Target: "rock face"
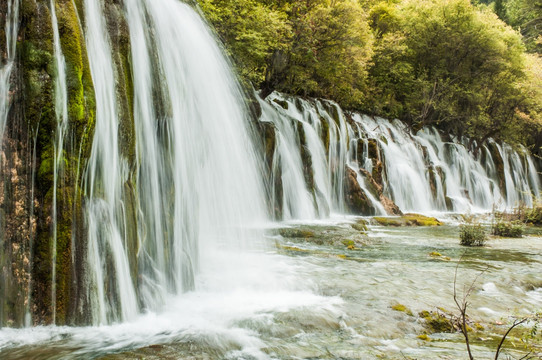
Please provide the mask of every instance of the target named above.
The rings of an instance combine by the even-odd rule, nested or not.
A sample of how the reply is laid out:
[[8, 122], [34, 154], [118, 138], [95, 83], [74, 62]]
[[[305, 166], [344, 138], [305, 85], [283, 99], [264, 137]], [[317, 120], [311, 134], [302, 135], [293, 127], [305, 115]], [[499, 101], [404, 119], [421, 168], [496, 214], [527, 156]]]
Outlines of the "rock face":
[[376, 198], [379, 200], [388, 215], [402, 215], [402, 213], [398, 206], [390, 199], [384, 195], [383, 190], [382, 178], [381, 171], [379, 176], [380, 182], [379, 184], [368, 171], [362, 168], [360, 171], [366, 182]]
[[345, 195], [346, 203], [350, 211], [355, 214], [372, 215], [376, 215], [376, 210], [369, 199], [365, 192], [361, 188], [357, 179], [357, 175], [355, 171], [348, 167], [346, 170], [344, 185], [345, 183]]

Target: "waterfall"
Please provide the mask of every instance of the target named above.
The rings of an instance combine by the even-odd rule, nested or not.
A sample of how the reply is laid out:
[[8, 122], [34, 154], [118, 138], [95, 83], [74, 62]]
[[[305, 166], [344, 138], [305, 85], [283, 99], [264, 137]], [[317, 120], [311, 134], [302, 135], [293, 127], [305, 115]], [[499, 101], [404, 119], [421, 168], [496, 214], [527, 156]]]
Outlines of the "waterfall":
[[[194, 288], [194, 275], [205, 259], [200, 253], [202, 248], [227, 245], [235, 246], [249, 236], [246, 229], [264, 220], [263, 191], [255, 153], [251, 143], [247, 112], [243, 100], [243, 96], [226, 60], [206, 25], [190, 6], [176, 0], [128, 1], [126, 5], [131, 34], [134, 65], [134, 84], [136, 101], [135, 122], [138, 148], [137, 155], [139, 166], [138, 180], [140, 213], [144, 225], [139, 235], [142, 246], [140, 252], [140, 271], [145, 280], [141, 289], [145, 305], [151, 307], [159, 305], [160, 298]], [[162, 114], [157, 114], [151, 107], [153, 100], [151, 90], [154, 86], [162, 96], [161, 101]], [[146, 18], [150, 19], [145, 28], [140, 27]], [[163, 213], [169, 214], [172, 218], [164, 221]], [[152, 71], [160, 75], [151, 80]], [[151, 56], [157, 62], [153, 65], [149, 60]]]
[[51, 15], [53, 30], [54, 52], [56, 69], [55, 88], [55, 106], [57, 125], [54, 147], [53, 191], [52, 210], [52, 218], [53, 236], [51, 254], [52, 254], [51, 277], [51, 302], [53, 322], [55, 324], [56, 310], [56, 267], [57, 259], [56, 255], [57, 251], [57, 201], [58, 179], [62, 177], [64, 153], [64, 139], [68, 126], [68, 102], [66, 78], [66, 68], [65, 59], [62, 53], [54, 0], [51, 0], [50, 4], [51, 8]]
[[[15, 61], [17, 37], [19, 26], [19, 0], [7, 0], [7, 11], [5, 25], [6, 46], [5, 53], [5, 63], [2, 54], [5, 50], [0, 48], [0, 181], [5, 182], [3, 176], [6, 156], [3, 151], [4, 137], [11, 105], [11, 79], [13, 71], [15, 67]], [[5, 237], [6, 220], [2, 211], [0, 214], [0, 267], [2, 270], [2, 277], [0, 280], [0, 295], [3, 295], [0, 299], [0, 327], [4, 322], [4, 304], [3, 297], [8, 297], [8, 288], [9, 280], [6, 271], [10, 267], [11, 259], [9, 258], [8, 241]], [[4, 184], [0, 184], [0, 197], [4, 202], [5, 198], [5, 188]]]
[[0, 151], [2, 147], [1, 141], [3, 140], [10, 104], [10, 79], [14, 65], [16, 46], [17, 36], [19, 25], [19, 0], [7, 0], [8, 9], [5, 27], [6, 41], [7, 48], [6, 50], [7, 56], [6, 63], [0, 67]]
[[[525, 149], [514, 150], [507, 144], [500, 145], [491, 140], [476, 152], [468, 148], [468, 139], [453, 139], [445, 142], [435, 128], [425, 128], [414, 134], [400, 121], [390, 121], [355, 113], [345, 113], [335, 103], [321, 100], [307, 100], [286, 96], [275, 92], [261, 102], [262, 112], [261, 121], [274, 123], [277, 139], [273, 162], [282, 163], [282, 173], [273, 168], [273, 176], [280, 178], [281, 189], [273, 188], [273, 194], [283, 193], [283, 219], [311, 219], [328, 215], [322, 210], [324, 202], [331, 211], [340, 213], [346, 211], [337, 199], [343, 199], [345, 166], [356, 173], [357, 186], [366, 197], [368, 205], [372, 210], [364, 215], [387, 213], [383, 204], [388, 197], [403, 211], [427, 212], [440, 211], [490, 211], [494, 208], [512, 208], [520, 205], [533, 206], [533, 199], [540, 197], [540, 180], [532, 158]], [[326, 174], [329, 181], [322, 181], [322, 174]], [[324, 153], [327, 158], [327, 163], [321, 159]], [[335, 194], [330, 201], [329, 193]]]
[[[332, 213], [344, 213], [344, 193], [343, 184], [344, 172], [347, 165], [348, 143], [348, 129], [344, 115], [337, 105], [331, 102], [319, 102], [314, 106], [304, 99], [284, 98], [276, 92], [267, 97], [267, 102], [260, 100], [262, 111], [261, 121], [271, 123], [275, 126], [277, 144], [273, 160], [273, 176], [280, 176], [282, 187], [283, 219], [310, 219], [327, 217]], [[321, 139], [326, 137], [328, 141]]]
[[[129, 320], [142, 309], [156, 310], [171, 296], [196, 288], [195, 275], [207, 260], [201, 253], [213, 248], [234, 248], [253, 241], [254, 229], [266, 219], [263, 190], [256, 152], [252, 145], [251, 130], [248, 126], [248, 113], [238, 84], [207, 26], [190, 6], [176, 0], [144, 1], [126, 0], [125, 7], [131, 42], [134, 94], [135, 170], [130, 169], [119, 148], [119, 123], [115, 84], [116, 73], [100, 0], [85, 0], [86, 39], [96, 96], [96, 126], [91, 154], [86, 171], [87, 190], [88, 262], [88, 296], [92, 309], [92, 322], [98, 324]], [[131, 224], [127, 218], [129, 199], [132, 194], [138, 224]], [[137, 225], [137, 239], [129, 238], [126, 227]]]
[[96, 100], [96, 121], [94, 138], [91, 153], [86, 171], [87, 205], [88, 246], [87, 255], [89, 277], [87, 286], [92, 312], [92, 320], [94, 324], [104, 324], [113, 321], [125, 321], [135, 316], [138, 311], [135, 287], [130, 272], [126, 235], [122, 228], [124, 221], [124, 208], [123, 197], [124, 185], [128, 179], [128, 166], [125, 159], [120, 157], [119, 138], [118, 106], [116, 96], [114, 65], [103, 13], [102, 2], [98, 0], [85, 0], [86, 40], [91, 71], [94, 84]]
[[[28, 274], [18, 271], [25, 288], [15, 295], [24, 293], [24, 323], [49, 322], [49, 309], [53, 324], [81, 321], [96, 325], [128, 322], [144, 312], [158, 312], [168, 305], [168, 300], [199, 288], [198, 274], [212, 268], [240, 270], [232, 255], [259, 245], [267, 219], [266, 200], [275, 207], [275, 218], [286, 220], [313, 220], [351, 213], [358, 215], [389, 215], [403, 212], [463, 212], [510, 208], [520, 205], [533, 206], [540, 193], [540, 178], [534, 161], [526, 149], [492, 141], [473, 147], [469, 139], [446, 137], [434, 128], [424, 128], [415, 133], [403, 123], [343, 110], [333, 101], [299, 98], [274, 92], [265, 99], [258, 98], [254, 108], [261, 111], [260, 124], [254, 123], [232, 68], [208, 26], [193, 7], [179, 0], [126, 0], [119, 2], [84, 0], [65, 9], [64, 3], [49, 0], [53, 43], [39, 49], [40, 61], [36, 83], [20, 85], [46, 89], [46, 100], [54, 90], [54, 116], [47, 106], [47, 123], [40, 128], [38, 116], [20, 115], [33, 129], [15, 129], [28, 137], [20, 156], [23, 170], [13, 178], [25, 178], [12, 202], [29, 206], [21, 211], [31, 228], [28, 240], [13, 239], [31, 247], [22, 249], [19, 260]], [[0, 140], [4, 137], [12, 97], [19, 18], [19, 0], [7, 0], [6, 60], [0, 68]], [[261, 124], [273, 135], [273, 146], [265, 147], [265, 166], [253, 139]], [[64, 226], [69, 226], [71, 221], [71, 247], [59, 256]], [[76, 92], [81, 118], [71, 120], [72, 90]], [[16, 256], [0, 248], [0, 265], [6, 269]], [[72, 32], [78, 15], [82, 15], [84, 44], [79, 44], [79, 33]], [[66, 58], [63, 53], [60, 31], [78, 38], [70, 47], [63, 41]], [[44, 138], [53, 149], [52, 171], [49, 166], [50, 152], [42, 149]], [[18, 302], [7, 296], [7, 277], [0, 279], [6, 302]], [[46, 4], [40, 4], [34, 11], [43, 15]], [[69, 206], [74, 215], [59, 212]], [[79, 146], [77, 169], [73, 159]], [[72, 83], [71, 72], [80, 77]], [[71, 269], [76, 277], [65, 276]], [[36, 301], [45, 293], [43, 304]], [[22, 228], [18, 222], [11, 231]]]

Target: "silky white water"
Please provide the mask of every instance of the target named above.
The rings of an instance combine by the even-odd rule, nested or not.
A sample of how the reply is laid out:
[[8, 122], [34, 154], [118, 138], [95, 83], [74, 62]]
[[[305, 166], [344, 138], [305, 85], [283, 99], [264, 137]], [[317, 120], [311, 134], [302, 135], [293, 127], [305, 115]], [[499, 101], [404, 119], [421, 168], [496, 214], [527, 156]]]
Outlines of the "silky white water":
[[123, 195], [124, 185], [128, 178], [128, 166], [125, 159], [121, 158], [119, 147], [119, 115], [115, 84], [115, 74], [110, 46], [104, 21], [102, 1], [98, 0], [84, 0], [86, 30], [85, 34], [96, 99], [96, 122], [91, 154], [86, 171], [86, 185], [88, 200], [86, 207], [88, 232], [87, 269], [87, 288], [93, 324], [104, 324], [114, 321], [126, 321], [134, 317], [139, 312], [134, 282], [130, 275], [128, 255], [125, 235], [122, 229], [124, 221]]
[[8, 10], [5, 24], [6, 46], [6, 53], [7, 55], [6, 62], [0, 66], [0, 149], [1, 151], [8, 114], [10, 107], [10, 81], [15, 59], [16, 45], [17, 35], [19, 27], [19, 0], [6, 0]]
[[[315, 242], [270, 236], [267, 241], [278, 241], [284, 248], [266, 252], [233, 252], [216, 249], [206, 254], [210, 260], [196, 279], [196, 290], [168, 299], [161, 311], [147, 313], [121, 324], [84, 328], [62, 327], [40, 327], [29, 330], [4, 329], [0, 334], [0, 354], [7, 357], [68, 358], [108, 356], [113, 359], [160, 358], [282, 359], [305, 358], [335, 359], [339, 358], [362, 359], [380, 358], [401, 359], [405, 357], [445, 359], [466, 357], [466, 348], [459, 333], [430, 334], [431, 342], [416, 337], [426, 331], [419, 313], [424, 310], [437, 311], [437, 306], [454, 313], [453, 292], [454, 272], [458, 261], [464, 256], [459, 268], [458, 288], [460, 292], [483, 270], [488, 268], [479, 279], [469, 300], [469, 314], [471, 321], [481, 323], [487, 331], [473, 336], [473, 347], [476, 358], [490, 358], [494, 353], [495, 339], [506, 331], [509, 316], [528, 316], [542, 306], [538, 273], [542, 258], [538, 250], [541, 244], [539, 234], [515, 241], [511, 239], [494, 239], [489, 247], [473, 249], [466, 255], [458, 243], [456, 225], [433, 228], [389, 228], [370, 226], [365, 246], [350, 251], [344, 246], [317, 245], [319, 239], [326, 241], [335, 237], [342, 239], [356, 238], [360, 234], [345, 220], [300, 227], [315, 232]], [[505, 346], [507, 353], [519, 357], [525, 354], [524, 346], [513, 333]], [[413, 315], [391, 309], [399, 302], [412, 310]], [[434, 257], [433, 252], [440, 252], [443, 257]], [[519, 330], [529, 332], [529, 326]], [[538, 338], [529, 341], [536, 345]]]
[[[371, 174], [380, 161], [383, 167], [382, 176], [383, 195], [394, 201], [403, 212], [476, 212], [517, 207], [523, 205], [531, 207], [540, 194], [540, 180], [533, 159], [525, 149], [514, 150], [508, 145], [499, 145], [492, 141], [481, 147], [477, 153], [460, 140], [444, 141], [437, 130], [426, 127], [414, 135], [401, 121], [390, 121], [354, 113], [344, 113], [335, 103], [321, 100], [304, 100], [273, 92], [262, 104], [262, 121], [274, 123], [278, 140], [275, 149], [275, 161], [284, 165], [282, 175], [275, 169], [274, 176], [280, 177], [284, 198], [282, 203], [284, 219], [311, 219], [329, 216], [329, 210], [333, 213], [344, 213], [344, 188], [345, 165], [356, 171], [360, 188], [366, 195], [376, 214], [386, 214], [377, 194], [372, 194], [362, 169]], [[301, 163], [300, 156], [303, 151], [309, 152], [309, 163]], [[369, 142], [375, 144], [377, 158], [372, 158], [369, 149]], [[315, 184], [311, 187], [304, 177], [307, 173], [312, 174]], [[324, 154], [327, 161], [321, 161]], [[504, 182], [501, 188], [500, 179]]]
[[[96, 100], [96, 121], [90, 158], [82, 171], [86, 235], [81, 280], [83, 312], [88, 312], [89, 327], [41, 327], [0, 330], [0, 357], [23, 358], [147, 357], [253, 359], [328, 358], [427, 357], [458, 358], [465, 354], [459, 334], [436, 334], [430, 343], [416, 337], [424, 331], [418, 312], [444, 306], [453, 311], [452, 272], [462, 253], [455, 226], [419, 229], [387, 229], [371, 225], [367, 238], [358, 232], [345, 215], [344, 175], [347, 169], [355, 170], [358, 184], [379, 216], [386, 213], [366, 174], [383, 165], [383, 192], [405, 211], [470, 211], [529, 204], [541, 187], [533, 158], [506, 145], [488, 143], [475, 155], [459, 139], [444, 141], [435, 129], [425, 129], [413, 135], [403, 124], [344, 112], [333, 102], [290, 98], [275, 93], [260, 102], [263, 121], [273, 124], [277, 132], [271, 176], [281, 180], [282, 217], [295, 227], [308, 218], [311, 223], [300, 230], [314, 233], [311, 241], [283, 238], [272, 228], [264, 237], [266, 223], [264, 178], [242, 94], [228, 63], [203, 20], [190, 6], [175, 0], [124, 0], [124, 14], [129, 28], [133, 90], [134, 159], [127, 158], [119, 128], [122, 118], [117, 81], [121, 75], [114, 60], [104, 0], [84, 0], [84, 31]], [[486, 249], [474, 249], [464, 267], [466, 280], [487, 266], [491, 266], [472, 299], [472, 317], [490, 326], [512, 314], [526, 316], [540, 308], [540, 237], [530, 236], [520, 241], [496, 240]], [[65, 74], [57, 27], [53, 25], [56, 71], [55, 92], [57, 119], [53, 204], [61, 179], [64, 142], [67, 126]], [[412, 309], [414, 317], [390, 309], [399, 301]], [[480, 341], [474, 349], [485, 357], [492, 353], [491, 345]], [[52, 260], [52, 309], [55, 314], [55, 256]], [[350, 239], [360, 240], [353, 249], [346, 246]], [[452, 259], [430, 256], [437, 250]], [[52, 0], [52, 22], [57, 24]]]
[[[119, 109], [115, 85], [116, 73], [100, 1], [85, 0], [86, 39], [96, 96], [96, 127], [91, 155], [86, 172], [88, 199], [87, 206], [88, 246], [87, 289], [94, 325], [132, 319], [140, 310], [155, 310], [163, 306], [168, 298], [195, 288], [195, 275], [205, 264], [208, 247], [242, 248], [261, 239], [261, 231], [256, 230], [266, 219], [263, 190], [242, 94], [226, 60], [205, 24], [190, 6], [176, 0], [147, 1], [126, 1], [125, 8], [131, 39], [134, 93], [134, 119], [136, 156], [135, 171], [131, 173], [127, 160], [121, 154], [119, 135]], [[135, 220], [129, 217], [131, 207], [135, 207]], [[136, 226], [137, 240], [128, 229]]]
[[55, 4], [54, 0], [50, 0], [50, 4], [51, 18], [53, 30], [54, 53], [56, 69], [55, 86], [55, 108], [57, 124], [54, 145], [53, 187], [52, 214], [53, 239], [51, 245], [51, 252], [52, 256], [51, 261], [51, 304], [52, 322], [55, 323], [56, 319], [56, 267], [57, 259], [56, 255], [57, 251], [57, 200], [58, 180], [62, 178], [63, 171], [64, 147], [65, 136], [68, 126], [68, 102], [66, 78], [66, 65], [64, 56], [61, 48]]

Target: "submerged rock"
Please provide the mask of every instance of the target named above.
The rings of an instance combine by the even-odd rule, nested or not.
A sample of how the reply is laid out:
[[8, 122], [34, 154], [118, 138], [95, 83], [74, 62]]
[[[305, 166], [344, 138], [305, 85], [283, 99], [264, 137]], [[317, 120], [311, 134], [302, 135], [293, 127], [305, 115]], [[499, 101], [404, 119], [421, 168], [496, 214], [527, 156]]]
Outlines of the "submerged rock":
[[311, 238], [315, 236], [314, 232], [307, 230], [292, 228], [284, 228], [279, 230], [279, 234], [283, 237], [288, 238]]
[[395, 227], [404, 226], [441, 226], [442, 222], [435, 218], [417, 214], [406, 214], [400, 217], [374, 217], [373, 220], [376, 224], [384, 226], [397, 226]]

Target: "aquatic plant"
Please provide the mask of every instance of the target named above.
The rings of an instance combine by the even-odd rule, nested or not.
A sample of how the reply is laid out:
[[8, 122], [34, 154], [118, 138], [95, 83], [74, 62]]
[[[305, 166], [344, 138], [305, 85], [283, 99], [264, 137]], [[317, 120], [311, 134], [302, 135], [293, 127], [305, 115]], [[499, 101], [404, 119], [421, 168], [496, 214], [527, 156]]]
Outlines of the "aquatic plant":
[[485, 228], [480, 224], [464, 224], [460, 226], [460, 231], [459, 235], [460, 239], [460, 245], [465, 246], [484, 246], [487, 238]]

